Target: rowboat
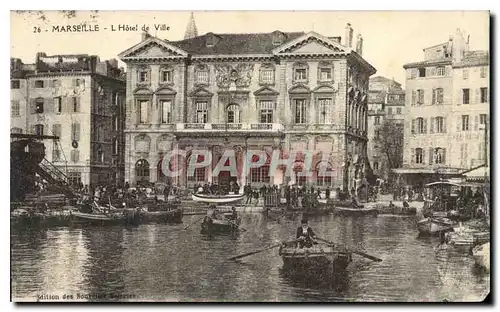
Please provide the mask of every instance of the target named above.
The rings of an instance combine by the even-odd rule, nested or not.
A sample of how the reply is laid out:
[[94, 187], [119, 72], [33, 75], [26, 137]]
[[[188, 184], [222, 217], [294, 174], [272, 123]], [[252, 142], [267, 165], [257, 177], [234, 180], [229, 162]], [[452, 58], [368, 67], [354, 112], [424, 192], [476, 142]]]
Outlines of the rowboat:
[[183, 210], [180, 208], [164, 211], [146, 211], [142, 213], [141, 223], [146, 223], [150, 222], [159, 223], [182, 223], [183, 214]]
[[489, 242], [484, 244], [476, 246], [472, 251], [473, 257], [477, 266], [487, 271], [488, 273], [490, 270], [490, 244]]
[[445, 232], [453, 231], [453, 224], [451, 220], [444, 218], [436, 218], [430, 217], [432, 218], [426, 218], [421, 220], [417, 222], [417, 227], [419, 231], [420, 235], [427, 236], [438, 235]]
[[378, 210], [374, 207], [362, 207], [358, 208], [342, 207], [334, 207], [332, 211], [336, 214], [345, 215], [355, 215], [353, 216], [368, 215], [377, 216], [378, 214]]
[[221, 204], [230, 203], [234, 203], [243, 199], [245, 196], [244, 194], [240, 194], [220, 195], [211, 195], [201, 194], [197, 193], [199, 194], [192, 194], [192, 197], [193, 201], [208, 203]]
[[237, 232], [241, 221], [240, 218], [234, 221], [227, 219], [216, 219], [211, 217], [207, 215], [203, 221], [201, 225], [201, 233], [208, 235], [216, 233], [232, 233]]
[[88, 223], [102, 225], [127, 224], [139, 224], [141, 216], [139, 212], [135, 213], [127, 214], [129, 213], [114, 212], [105, 214], [103, 213], [85, 213], [77, 211], [73, 211], [71, 214], [72, 221], [78, 223]]
[[338, 247], [321, 245], [318, 244], [314, 245], [310, 248], [298, 248], [295, 242], [290, 243], [284, 243], [279, 250], [279, 254], [282, 258], [283, 262], [283, 269], [293, 275], [320, 276], [325, 276], [325, 273], [343, 272], [352, 260], [352, 254], [346, 250]]

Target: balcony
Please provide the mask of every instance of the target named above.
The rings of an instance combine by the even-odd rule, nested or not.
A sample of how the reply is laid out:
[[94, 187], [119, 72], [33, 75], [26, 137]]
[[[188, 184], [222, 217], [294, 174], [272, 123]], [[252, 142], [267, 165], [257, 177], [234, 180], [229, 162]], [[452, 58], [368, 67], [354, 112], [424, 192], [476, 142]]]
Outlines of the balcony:
[[290, 124], [286, 126], [286, 130], [289, 131], [311, 131], [324, 132], [345, 131], [344, 127], [336, 124]]
[[223, 133], [229, 131], [239, 133], [266, 132], [271, 133], [275, 133], [279, 132], [283, 130], [283, 125], [276, 123], [210, 123], [201, 124], [197, 123], [181, 123], [176, 125], [176, 131], [180, 133], [198, 132]]

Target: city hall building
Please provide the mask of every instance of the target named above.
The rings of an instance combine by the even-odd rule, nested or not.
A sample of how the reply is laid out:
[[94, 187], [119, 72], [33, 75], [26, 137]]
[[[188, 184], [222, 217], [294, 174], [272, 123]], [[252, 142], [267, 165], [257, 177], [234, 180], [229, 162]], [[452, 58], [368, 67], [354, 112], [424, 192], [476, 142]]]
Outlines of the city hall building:
[[[127, 65], [125, 179], [133, 185], [144, 181], [173, 183], [186, 187], [205, 182], [220, 183], [230, 180], [236, 181], [241, 185], [279, 184], [290, 183], [336, 187], [347, 190], [361, 182], [368, 162], [366, 156], [367, 136], [367, 96], [369, 79], [376, 71], [362, 56], [363, 38], [358, 34], [356, 48], [352, 48], [353, 30], [348, 23], [343, 44], [340, 37], [327, 37], [314, 32], [281, 32], [246, 34], [219, 34], [209, 33], [199, 36], [188, 29], [184, 41], [167, 41], [143, 33], [141, 42], [118, 55]], [[205, 168], [197, 168], [191, 176], [186, 172], [175, 178], [167, 177], [162, 166], [163, 157], [175, 148], [185, 151], [187, 155], [170, 159], [169, 167], [185, 169], [194, 150], [209, 150], [213, 161]], [[304, 169], [303, 153], [298, 153], [293, 166], [293, 174], [287, 178], [283, 165], [269, 176], [269, 165], [273, 151], [279, 151], [285, 159], [291, 150], [311, 150], [313, 154], [311, 168], [312, 176], [302, 178], [296, 174]], [[231, 178], [225, 170], [214, 176], [213, 171], [225, 150], [234, 150], [239, 176]], [[246, 175], [243, 169], [244, 154], [247, 150], [263, 150], [268, 155], [265, 166], [251, 169]], [[332, 178], [318, 173], [321, 165], [336, 173]], [[197, 156], [198, 163], [204, 161], [203, 156]]]

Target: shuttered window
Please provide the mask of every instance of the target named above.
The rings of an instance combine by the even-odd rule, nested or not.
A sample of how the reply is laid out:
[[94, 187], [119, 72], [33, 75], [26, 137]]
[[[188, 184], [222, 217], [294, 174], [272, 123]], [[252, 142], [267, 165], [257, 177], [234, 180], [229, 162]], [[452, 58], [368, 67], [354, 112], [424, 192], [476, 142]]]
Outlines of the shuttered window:
[[73, 122], [72, 127], [71, 137], [73, 141], [79, 141], [80, 139], [80, 124], [78, 123], [74, 123]]

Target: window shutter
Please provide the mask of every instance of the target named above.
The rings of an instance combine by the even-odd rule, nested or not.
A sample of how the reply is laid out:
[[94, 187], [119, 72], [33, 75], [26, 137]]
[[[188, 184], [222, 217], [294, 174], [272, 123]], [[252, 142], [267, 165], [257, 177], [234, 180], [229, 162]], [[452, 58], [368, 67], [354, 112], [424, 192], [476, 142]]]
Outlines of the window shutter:
[[464, 164], [467, 164], [468, 154], [468, 144], [466, 143], [464, 143]]
[[75, 140], [78, 141], [80, 140], [80, 125], [81, 124], [77, 123], [75, 125]]
[[76, 79], [72, 79], [72, 87], [76, 87], [77, 85], [76, 81], [78, 80]]
[[75, 98], [76, 102], [76, 112], [80, 112], [80, 98], [79, 96]]
[[30, 99], [30, 112], [31, 114], [35, 114], [36, 112], [36, 100], [34, 99]]
[[430, 122], [430, 132], [431, 134], [434, 133], [434, 124], [436, 119], [433, 117], [431, 117]]
[[460, 159], [461, 165], [463, 168], [464, 160], [464, 144], [462, 144], [464, 143], [460, 144]]
[[427, 118], [425, 118], [423, 119], [424, 125], [423, 123], [424, 128], [423, 131], [424, 129], [423, 133], [427, 133]]
[[479, 115], [475, 115], [475, 128], [474, 128], [476, 132], [478, 129], [479, 119]]
[[411, 164], [414, 164], [415, 162], [415, 149], [413, 148], [411, 148]]
[[413, 107], [416, 103], [417, 92], [414, 90], [412, 92], [412, 100], [411, 104]]
[[53, 97], [52, 102], [53, 100], [53, 106], [52, 104], [53, 108], [53, 112], [55, 113], [59, 113], [58, 108], [59, 108], [57, 104], [57, 102]]
[[425, 93], [423, 89], [421, 89], [420, 92], [419, 100], [420, 104], [424, 104], [425, 102]]
[[433, 105], [436, 104], [436, 95], [437, 89], [432, 89], [432, 103]]
[[461, 116], [457, 116], [457, 122], [456, 124], [457, 128], [457, 132], [460, 132], [461, 130]]
[[422, 164], [426, 164], [426, 154], [424, 149], [423, 148], [421, 149], [422, 153]]
[[44, 101], [44, 113], [51, 113], [54, 107], [54, 102], [52, 97], [48, 98], [45, 98]]
[[31, 134], [36, 134], [36, 125], [32, 125], [31, 128]]
[[412, 119], [411, 124], [411, 134], [415, 134], [415, 119]]
[[431, 146], [429, 149], [429, 164], [430, 166], [433, 162], [433, 149]]
[[446, 133], [447, 131], [447, 117], [443, 117], [443, 132]]
[[446, 148], [443, 148], [442, 151], [442, 163], [443, 165], [446, 164]]
[[456, 101], [457, 105], [461, 105], [463, 100], [463, 92], [461, 89], [456, 96], [457, 96]]

